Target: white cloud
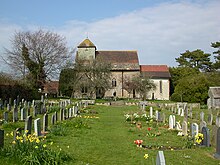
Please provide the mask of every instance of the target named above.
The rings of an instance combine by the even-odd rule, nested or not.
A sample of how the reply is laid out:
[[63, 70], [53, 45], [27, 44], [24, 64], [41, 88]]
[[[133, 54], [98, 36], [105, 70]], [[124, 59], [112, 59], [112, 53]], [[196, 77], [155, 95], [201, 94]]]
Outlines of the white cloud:
[[[115, 17], [104, 19], [88, 23], [76, 20], [71, 20], [61, 27], [46, 27], [46, 28], [57, 32], [67, 37], [68, 46], [75, 47], [87, 36], [87, 32], [89, 33], [89, 37], [99, 50], [137, 50], [139, 54], [139, 60], [141, 64], [166, 64], [170, 66], [176, 66], [175, 58], [188, 49], [190, 50], [201, 49], [211, 54], [213, 50], [210, 46], [211, 42], [215, 42], [220, 40], [220, 17], [219, 13], [220, 1], [208, 1], [202, 4], [189, 2], [165, 3], [152, 7], [145, 8], [128, 13], [123, 14]], [[8, 43], [8, 38], [6, 37], [0, 40], [0, 44], [3, 45]], [[5, 32], [0, 27], [0, 35]], [[29, 25], [22, 28], [24, 29], [32, 26]]]

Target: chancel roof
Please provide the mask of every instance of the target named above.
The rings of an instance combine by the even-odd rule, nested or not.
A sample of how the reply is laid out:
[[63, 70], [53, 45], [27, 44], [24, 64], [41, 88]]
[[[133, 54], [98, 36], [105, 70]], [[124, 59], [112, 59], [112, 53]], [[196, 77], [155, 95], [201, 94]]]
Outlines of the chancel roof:
[[143, 76], [147, 76], [151, 78], [171, 78], [171, 77], [168, 66], [166, 65], [140, 65], [140, 69], [141, 73]]

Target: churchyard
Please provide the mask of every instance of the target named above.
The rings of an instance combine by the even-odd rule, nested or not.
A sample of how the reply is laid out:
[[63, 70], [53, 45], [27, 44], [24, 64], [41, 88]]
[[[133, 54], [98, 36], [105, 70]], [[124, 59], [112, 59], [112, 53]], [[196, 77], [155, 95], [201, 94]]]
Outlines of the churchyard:
[[120, 164], [145, 164], [175, 165], [177, 164], [189, 165], [207, 164], [212, 165], [220, 164], [220, 119], [218, 110], [201, 109], [190, 104], [182, 103], [160, 103], [140, 102], [128, 103], [121, 105], [105, 102], [95, 104], [95, 101], [69, 100], [47, 100], [42, 97], [41, 100], [37, 100], [29, 102], [24, 99], [9, 100], [0, 102], [0, 158], [1, 164], [57, 164], [100, 165], [107, 164], [111, 165]]

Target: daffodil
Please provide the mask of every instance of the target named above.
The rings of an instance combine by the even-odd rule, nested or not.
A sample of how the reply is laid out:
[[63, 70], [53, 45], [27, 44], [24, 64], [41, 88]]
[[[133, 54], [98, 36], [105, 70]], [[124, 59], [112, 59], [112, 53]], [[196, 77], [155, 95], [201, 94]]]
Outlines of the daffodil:
[[12, 144], [16, 144], [16, 141], [12, 141]]
[[13, 136], [13, 132], [11, 132], [10, 135]]
[[25, 133], [28, 133], [30, 131], [26, 130], [25, 129]]
[[6, 133], [6, 136], [9, 136], [9, 133]]
[[40, 147], [36, 146], [34, 147], [37, 149]]
[[147, 154], [145, 154], [144, 157], [144, 159], [148, 159], [149, 155]]
[[36, 143], [40, 143], [40, 141], [37, 137], [36, 142]]
[[43, 145], [44, 149], [47, 145], [45, 144]]

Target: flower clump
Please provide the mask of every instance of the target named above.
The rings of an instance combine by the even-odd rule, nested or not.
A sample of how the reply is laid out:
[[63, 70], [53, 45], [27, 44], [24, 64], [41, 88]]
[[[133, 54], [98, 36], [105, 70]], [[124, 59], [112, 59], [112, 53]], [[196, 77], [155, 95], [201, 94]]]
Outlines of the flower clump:
[[195, 135], [195, 141], [197, 144], [201, 144], [201, 142], [202, 142], [204, 138], [202, 133], [199, 133]]
[[134, 142], [138, 147], [142, 145], [141, 144], [143, 143], [143, 140], [135, 140]]

